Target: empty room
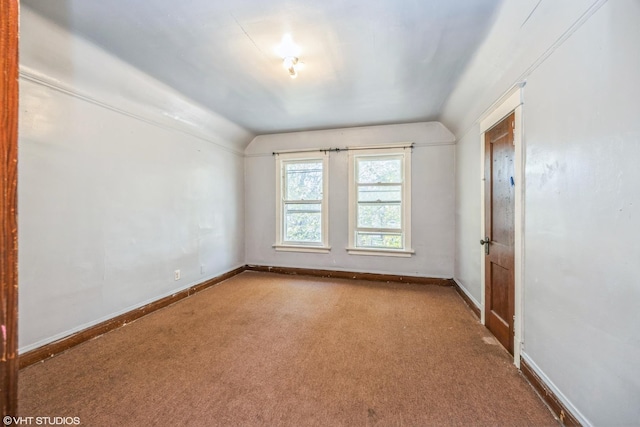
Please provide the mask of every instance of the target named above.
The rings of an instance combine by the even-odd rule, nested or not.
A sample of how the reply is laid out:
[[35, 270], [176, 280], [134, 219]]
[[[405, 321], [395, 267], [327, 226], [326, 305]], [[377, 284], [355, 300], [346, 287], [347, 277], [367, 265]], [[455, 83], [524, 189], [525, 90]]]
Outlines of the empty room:
[[234, 0], [111, 0], [2, 0], [2, 194], [0, 387], [3, 425], [143, 426], [147, 425], [418, 426], [427, 425], [640, 426], [640, 128], [640, 2], [636, 0]]

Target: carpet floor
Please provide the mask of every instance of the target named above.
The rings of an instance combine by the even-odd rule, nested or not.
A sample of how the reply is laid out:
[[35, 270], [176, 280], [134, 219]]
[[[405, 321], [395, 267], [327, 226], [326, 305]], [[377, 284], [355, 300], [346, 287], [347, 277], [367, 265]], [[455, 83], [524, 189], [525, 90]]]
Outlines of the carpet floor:
[[215, 425], [362, 426], [476, 425], [481, 426], [556, 426], [560, 425], [513, 364], [509, 355], [477, 320], [452, 287], [326, 279], [252, 272], [245, 272], [222, 283], [72, 349], [56, 357], [19, 371], [19, 416], [79, 417], [82, 426], [211, 426]]

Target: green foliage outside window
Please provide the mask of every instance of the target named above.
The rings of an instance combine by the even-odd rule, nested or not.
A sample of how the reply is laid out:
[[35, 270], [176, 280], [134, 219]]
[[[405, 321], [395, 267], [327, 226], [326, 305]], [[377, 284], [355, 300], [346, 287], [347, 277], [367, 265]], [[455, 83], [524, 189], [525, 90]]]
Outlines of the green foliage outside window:
[[[366, 157], [358, 158], [356, 162], [357, 200], [356, 227], [361, 230], [356, 231], [356, 247], [391, 248], [398, 249], [403, 247], [402, 230], [402, 187], [403, 183], [402, 160], [401, 156], [388, 156], [384, 157]], [[374, 229], [385, 229], [378, 231]]]
[[283, 187], [284, 193], [284, 241], [304, 243], [322, 243], [322, 218], [323, 180], [323, 163], [318, 161], [297, 161], [284, 163]]

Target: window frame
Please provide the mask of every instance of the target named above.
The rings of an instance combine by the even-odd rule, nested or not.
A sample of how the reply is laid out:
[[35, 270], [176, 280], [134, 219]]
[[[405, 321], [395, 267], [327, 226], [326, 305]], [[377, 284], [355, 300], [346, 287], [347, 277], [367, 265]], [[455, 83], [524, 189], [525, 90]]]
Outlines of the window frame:
[[[322, 253], [328, 253], [331, 248], [329, 244], [328, 193], [329, 186], [328, 177], [328, 152], [312, 152], [310, 153], [284, 153], [276, 154], [276, 243], [272, 246], [276, 251], [297, 252]], [[304, 242], [284, 241], [285, 225], [285, 209], [288, 202], [284, 200], [285, 172], [285, 165], [288, 163], [305, 163], [314, 161], [322, 163], [322, 198], [320, 202], [321, 208], [321, 242]]]
[[[349, 202], [348, 209], [349, 220], [348, 227], [349, 231], [347, 253], [354, 255], [370, 255], [404, 257], [410, 257], [415, 253], [411, 245], [411, 158], [412, 150], [411, 146], [402, 146], [389, 148], [363, 149], [349, 151], [349, 164], [348, 169], [349, 177]], [[389, 248], [357, 247], [356, 234], [359, 230], [385, 232], [397, 232], [397, 229], [358, 227], [357, 221], [358, 209], [358, 185], [365, 184], [357, 182], [357, 161], [362, 158], [381, 158], [402, 156], [402, 175], [401, 226], [400, 232], [403, 242], [403, 247], [398, 249]], [[396, 182], [388, 185], [398, 185]]]

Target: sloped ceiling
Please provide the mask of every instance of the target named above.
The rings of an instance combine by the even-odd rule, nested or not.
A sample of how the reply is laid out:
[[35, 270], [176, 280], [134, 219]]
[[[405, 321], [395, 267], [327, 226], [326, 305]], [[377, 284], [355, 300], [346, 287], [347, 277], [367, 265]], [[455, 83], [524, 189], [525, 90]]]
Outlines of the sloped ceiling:
[[[443, 105], [471, 57], [490, 27], [501, 0], [233, 0], [153, 0], [22, 0], [31, 9], [108, 51], [201, 104], [256, 134], [434, 120], [439, 117]], [[275, 49], [287, 32], [301, 48], [300, 58], [306, 65], [297, 79], [290, 79]]]

